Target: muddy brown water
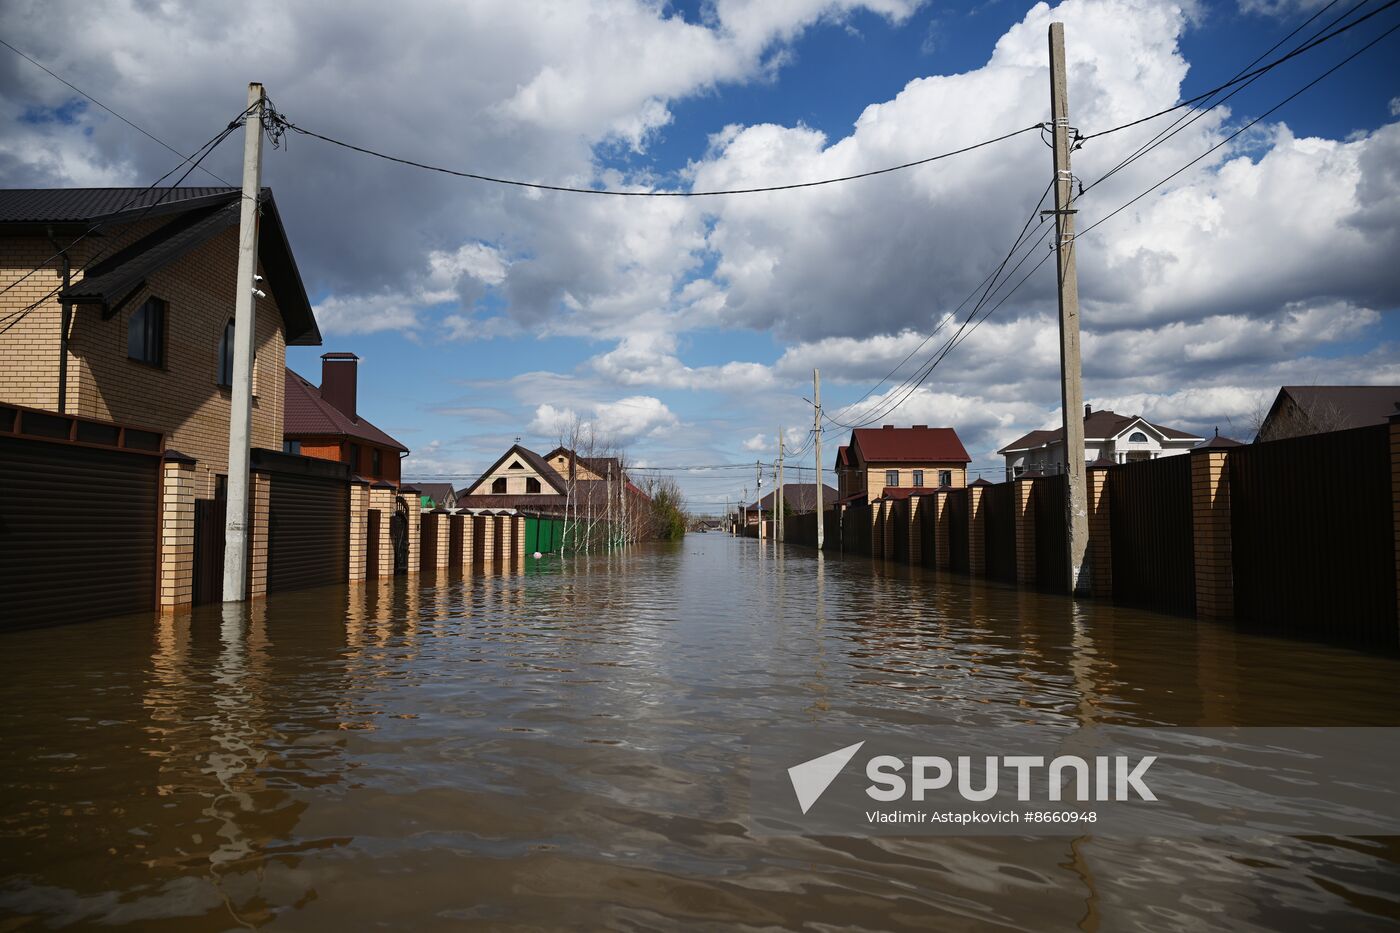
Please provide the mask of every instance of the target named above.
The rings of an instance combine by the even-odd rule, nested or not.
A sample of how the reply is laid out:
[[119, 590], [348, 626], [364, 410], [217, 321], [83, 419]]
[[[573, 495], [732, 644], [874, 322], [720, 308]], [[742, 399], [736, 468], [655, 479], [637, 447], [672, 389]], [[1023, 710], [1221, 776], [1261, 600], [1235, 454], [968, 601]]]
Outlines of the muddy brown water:
[[1400, 659], [1250, 634], [1204, 623], [873, 563], [710, 535], [569, 562], [547, 557], [525, 574], [401, 579], [390, 585], [284, 593], [252, 607], [204, 607], [186, 616], [129, 618], [0, 636], [0, 930], [58, 927], [155, 930], [292, 929], [883, 929], [1134, 930], [1382, 929], [1400, 915], [1400, 843], [1393, 839], [1113, 840], [1098, 838], [770, 838], [751, 831], [744, 735], [793, 724], [850, 728], [938, 721], [975, 724], [1400, 725]]

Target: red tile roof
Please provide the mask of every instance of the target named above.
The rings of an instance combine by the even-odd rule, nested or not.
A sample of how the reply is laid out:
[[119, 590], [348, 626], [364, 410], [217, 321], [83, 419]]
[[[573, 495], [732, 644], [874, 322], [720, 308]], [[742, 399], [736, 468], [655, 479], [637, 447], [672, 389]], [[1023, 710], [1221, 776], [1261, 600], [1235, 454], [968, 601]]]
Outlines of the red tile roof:
[[862, 428], [852, 430], [851, 446], [857, 449], [864, 461], [970, 462], [971, 458], [954, 429], [946, 427], [932, 428], [921, 426], [902, 428], [885, 426], [881, 428]]
[[284, 435], [290, 438], [310, 436], [343, 436], [405, 452], [409, 449], [363, 418], [351, 419], [322, 398], [320, 389], [290, 369], [285, 369]]

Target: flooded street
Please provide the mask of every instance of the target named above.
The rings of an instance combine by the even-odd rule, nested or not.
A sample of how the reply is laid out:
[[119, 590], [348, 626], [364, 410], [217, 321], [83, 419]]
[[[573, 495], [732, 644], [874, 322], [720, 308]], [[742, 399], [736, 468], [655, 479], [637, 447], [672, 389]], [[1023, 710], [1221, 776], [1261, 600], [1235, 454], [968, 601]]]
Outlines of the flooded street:
[[1393, 839], [1133, 840], [1079, 838], [815, 838], [755, 836], [749, 815], [746, 734], [800, 724], [850, 731], [883, 724], [1400, 725], [1400, 659], [1243, 633], [1217, 625], [1027, 592], [914, 568], [827, 556], [711, 534], [578, 561], [542, 560], [526, 574], [398, 580], [394, 587], [305, 591], [226, 611], [214, 605], [171, 619], [132, 618], [4, 635], [0, 661], [0, 735], [5, 760], [0, 808], [0, 930], [97, 925], [110, 929], [614, 928], [618, 929], [1380, 929], [1400, 915], [1400, 843]]

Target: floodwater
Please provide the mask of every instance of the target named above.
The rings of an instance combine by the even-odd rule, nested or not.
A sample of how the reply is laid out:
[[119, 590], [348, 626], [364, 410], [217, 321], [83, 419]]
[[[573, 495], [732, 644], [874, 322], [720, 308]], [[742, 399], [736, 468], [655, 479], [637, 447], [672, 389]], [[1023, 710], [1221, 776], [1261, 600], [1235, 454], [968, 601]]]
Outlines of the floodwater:
[[1362, 929], [1387, 927], [1400, 915], [1400, 840], [1323, 838], [1224, 841], [1080, 838], [805, 838], [756, 835], [749, 814], [744, 735], [794, 725], [844, 729], [938, 721], [968, 724], [1400, 725], [1400, 659], [1234, 632], [1229, 628], [871, 563], [709, 534], [566, 563], [548, 557], [526, 574], [398, 580], [393, 586], [305, 591], [230, 610], [210, 606], [174, 619], [131, 618], [0, 636], [0, 930], [60, 927], [157, 930], [292, 929], [996, 929], [1039, 930]]

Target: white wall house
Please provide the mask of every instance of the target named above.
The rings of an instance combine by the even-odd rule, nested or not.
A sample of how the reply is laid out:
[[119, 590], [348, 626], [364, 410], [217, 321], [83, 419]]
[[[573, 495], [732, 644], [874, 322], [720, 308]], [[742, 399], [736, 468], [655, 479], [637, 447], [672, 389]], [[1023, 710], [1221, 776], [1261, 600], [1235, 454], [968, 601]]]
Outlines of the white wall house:
[[[1183, 454], [1204, 441], [1200, 436], [1148, 422], [1140, 416], [1127, 416], [1106, 410], [1094, 411], [1086, 404], [1084, 422], [1085, 439], [1084, 458], [1087, 463], [1103, 459], [1116, 464]], [[1032, 431], [998, 451], [1005, 459], [1007, 479], [1013, 479], [1028, 472], [1057, 473], [1065, 470], [1063, 428]]]

